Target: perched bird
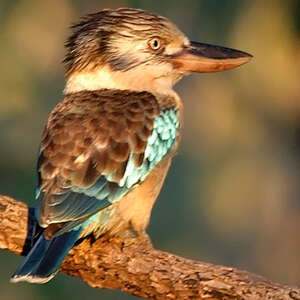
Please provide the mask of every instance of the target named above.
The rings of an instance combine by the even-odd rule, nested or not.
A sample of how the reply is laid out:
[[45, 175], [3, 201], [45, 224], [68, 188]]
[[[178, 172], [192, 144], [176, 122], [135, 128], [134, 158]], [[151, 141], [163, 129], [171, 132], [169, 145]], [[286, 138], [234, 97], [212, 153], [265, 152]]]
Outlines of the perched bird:
[[122, 8], [118, 9], [107, 9], [86, 16], [77, 24], [73, 26], [73, 32], [66, 44], [67, 51], [65, 59], [66, 75], [65, 98], [54, 109], [50, 115], [43, 134], [37, 168], [39, 181], [36, 196], [35, 218], [42, 230], [33, 247], [12, 277], [11, 282], [27, 281], [34, 283], [45, 283], [55, 276], [64, 258], [78, 239], [93, 234], [96, 238], [104, 234], [121, 236], [128, 231], [140, 236], [144, 236], [154, 202], [158, 196], [178, 144], [182, 115], [182, 104], [180, 98], [173, 89], [173, 85], [185, 75], [191, 72], [214, 72], [230, 69], [248, 62], [252, 56], [244, 52], [227, 48], [200, 43], [192, 42], [172, 23], [166, 18], [138, 9]]

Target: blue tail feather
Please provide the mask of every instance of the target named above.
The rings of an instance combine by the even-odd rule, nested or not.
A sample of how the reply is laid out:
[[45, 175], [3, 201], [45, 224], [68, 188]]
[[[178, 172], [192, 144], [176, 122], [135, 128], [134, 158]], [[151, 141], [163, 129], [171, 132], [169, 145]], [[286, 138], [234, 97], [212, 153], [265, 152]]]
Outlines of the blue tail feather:
[[59, 236], [49, 240], [45, 239], [43, 233], [39, 238], [34, 246], [30, 251], [23, 262], [19, 267], [11, 278], [11, 282], [16, 282], [25, 281], [35, 283], [44, 283], [50, 280], [57, 273], [60, 266], [69, 251], [73, 246], [77, 240], [80, 234], [81, 229], [76, 230], [74, 228], [73, 230], [63, 234]]

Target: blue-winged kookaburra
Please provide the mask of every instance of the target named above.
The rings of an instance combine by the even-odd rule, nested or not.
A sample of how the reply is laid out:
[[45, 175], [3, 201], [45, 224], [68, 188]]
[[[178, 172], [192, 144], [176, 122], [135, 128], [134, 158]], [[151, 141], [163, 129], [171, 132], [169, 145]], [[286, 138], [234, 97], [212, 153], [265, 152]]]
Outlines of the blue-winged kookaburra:
[[67, 51], [65, 59], [66, 75], [65, 97], [53, 110], [47, 122], [42, 138], [37, 168], [39, 181], [36, 196], [35, 218], [37, 223], [42, 229], [40, 235], [30, 251], [11, 279], [13, 282], [26, 281], [36, 283], [45, 283], [55, 276], [64, 258], [78, 239], [93, 234], [96, 238], [104, 234], [119, 235], [128, 230], [143, 236], [149, 221], [152, 207], [160, 191], [174, 154], [178, 145], [182, 114], [182, 104], [180, 98], [173, 89], [174, 84], [184, 76], [192, 72], [215, 72], [229, 69], [245, 64], [252, 56], [237, 50], [190, 41], [177, 27], [166, 18], [137, 9], [122, 8], [120, 9], [107, 9], [88, 15], [73, 27], [73, 32], [66, 44]]

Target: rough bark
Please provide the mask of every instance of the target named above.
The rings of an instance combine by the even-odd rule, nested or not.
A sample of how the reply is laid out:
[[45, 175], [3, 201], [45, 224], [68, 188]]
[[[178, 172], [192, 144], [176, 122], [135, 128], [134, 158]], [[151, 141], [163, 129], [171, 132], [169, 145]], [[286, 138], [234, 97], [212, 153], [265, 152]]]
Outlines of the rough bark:
[[[80, 278], [92, 287], [112, 289], [120, 289], [125, 292], [148, 299], [286, 299], [300, 300], [300, 289], [275, 283], [256, 275], [229, 267], [221, 266], [192, 260], [154, 249], [149, 242], [137, 238], [124, 241], [118, 238], [110, 238], [104, 237], [95, 241], [90, 238], [84, 239], [70, 251], [62, 266], [60, 271], [66, 274]], [[32, 231], [32, 211], [23, 203], [6, 196], [0, 196], [0, 248], [21, 255], [26, 253], [30, 247], [28, 237]]]

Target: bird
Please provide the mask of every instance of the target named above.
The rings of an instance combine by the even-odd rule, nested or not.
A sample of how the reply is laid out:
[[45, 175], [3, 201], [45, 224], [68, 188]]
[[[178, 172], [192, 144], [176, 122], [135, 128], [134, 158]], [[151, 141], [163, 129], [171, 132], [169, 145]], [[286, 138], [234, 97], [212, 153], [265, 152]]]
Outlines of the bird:
[[24, 260], [11, 277], [11, 282], [46, 283], [54, 277], [67, 254], [78, 240], [91, 235], [96, 239], [105, 234], [127, 238], [132, 236], [147, 237], [146, 229], [149, 222], [153, 205], [160, 191], [175, 153], [178, 147], [183, 116], [183, 106], [179, 96], [172, 87], [184, 76], [194, 72], [198, 73], [215, 72], [231, 69], [249, 62], [252, 56], [245, 52], [229, 48], [191, 41], [167, 18], [140, 9], [126, 8], [106, 9], [83, 16], [79, 22], [72, 26], [72, 33], [65, 43], [66, 53], [64, 60], [66, 80], [63, 99], [51, 112], [42, 135], [37, 166], [38, 179], [34, 212], [36, 226], [40, 229], [33, 245]]

